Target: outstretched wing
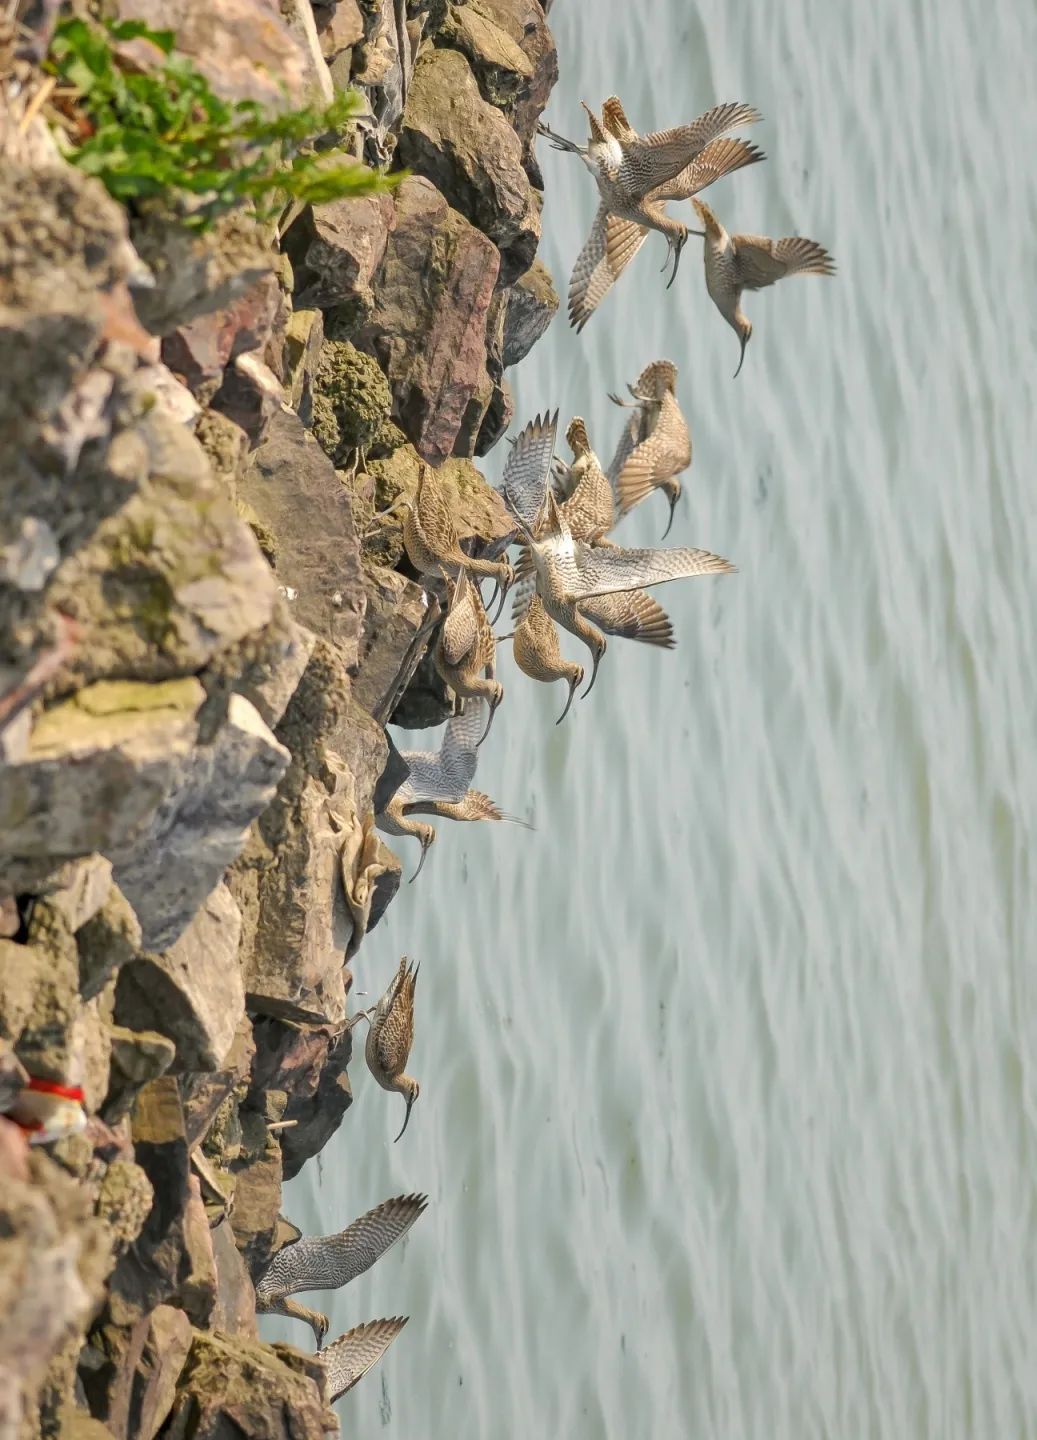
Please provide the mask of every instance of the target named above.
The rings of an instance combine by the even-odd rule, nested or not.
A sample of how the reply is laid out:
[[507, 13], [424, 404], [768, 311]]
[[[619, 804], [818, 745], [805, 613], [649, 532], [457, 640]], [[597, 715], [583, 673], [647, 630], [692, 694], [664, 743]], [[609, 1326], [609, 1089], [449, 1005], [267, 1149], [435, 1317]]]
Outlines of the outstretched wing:
[[382, 1356], [406, 1324], [409, 1317], [396, 1317], [368, 1322], [352, 1329], [336, 1339], [320, 1353], [327, 1374], [329, 1397], [332, 1403], [352, 1388]]
[[672, 180], [692, 162], [709, 143], [735, 126], [754, 123], [762, 118], [756, 108], [737, 102], [717, 105], [689, 124], [622, 141], [623, 159], [619, 174], [620, 183], [627, 183], [642, 194]]
[[440, 751], [441, 767], [445, 782], [452, 793], [429, 797], [450, 803], [462, 800], [474, 776], [477, 765], [477, 747], [486, 727], [486, 701], [480, 698], [466, 700], [463, 713], [452, 717], [446, 724]]
[[539, 415], [525, 426], [516, 439], [506, 464], [502, 480], [501, 490], [509, 506], [530, 532], [535, 534], [542, 516], [556, 440], [558, 414], [557, 410], [552, 414]]
[[816, 242], [802, 237], [788, 237], [776, 241], [766, 237], [749, 235], [731, 236], [739, 281], [743, 288], [753, 290], [764, 288], [789, 275], [796, 273], [830, 275], [836, 274], [834, 262], [828, 252]]
[[704, 550], [683, 547], [655, 549], [628, 549], [592, 547], [576, 541], [574, 548], [573, 563], [564, 570], [570, 594], [577, 600], [593, 596], [644, 588], [683, 578], [731, 572], [735, 569], [728, 561]]
[[340, 1233], [323, 1237], [305, 1237], [278, 1252], [256, 1286], [257, 1297], [262, 1299], [311, 1290], [339, 1288], [367, 1270], [398, 1240], [407, 1232], [427, 1206], [427, 1196], [419, 1194], [410, 1194], [386, 1200], [357, 1219]]
[[610, 214], [603, 203], [598, 209], [589, 237], [575, 264], [569, 288], [568, 309], [570, 323], [579, 333], [601, 301], [640, 248], [648, 233], [647, 228]]
[[689, 198], [716, 181], [740, 169], [766, 159], [764, 152], [753, 144], [737, 138], [724, 137], [710, 142], [694, 160], [669, 181], [651, 192], [652, 201], [680, 200]]
[[644, 590], [596, 596], [580, 603], [579, 610], [592, 622], [608, 634], [672, 650], [675, 645], [672, 623], [662, 606]]

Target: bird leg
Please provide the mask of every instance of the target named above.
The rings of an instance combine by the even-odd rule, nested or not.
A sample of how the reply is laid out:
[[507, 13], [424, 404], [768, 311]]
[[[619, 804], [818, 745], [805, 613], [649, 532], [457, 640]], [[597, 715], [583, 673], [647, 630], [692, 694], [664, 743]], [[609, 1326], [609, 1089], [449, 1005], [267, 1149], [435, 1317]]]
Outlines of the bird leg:
[[582, 154], [584, 147], [561, 136], [552, 130], [541, 120], [537, 125], [537, 133], [547, 137], [554, 148], [571, 153]]
[[614, 404], [622, 408], [640, 408], [640, 404], [636, 401], [625, 401], [613, 392], [609, 392], [608, 397]]

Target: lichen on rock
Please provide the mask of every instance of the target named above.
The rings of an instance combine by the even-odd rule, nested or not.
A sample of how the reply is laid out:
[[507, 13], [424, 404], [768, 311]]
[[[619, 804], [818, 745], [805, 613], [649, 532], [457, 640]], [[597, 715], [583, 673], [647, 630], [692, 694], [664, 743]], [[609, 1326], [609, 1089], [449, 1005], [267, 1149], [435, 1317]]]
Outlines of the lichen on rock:
[[392, 395], [384, 374], [371, 356], [363, 354], [347, 341], [328, 339], [322, 344], [313, 387], [313, 431], [332, 461], [339, 461], [349, 452], [367, 450], [375, 441], [390, 418]]

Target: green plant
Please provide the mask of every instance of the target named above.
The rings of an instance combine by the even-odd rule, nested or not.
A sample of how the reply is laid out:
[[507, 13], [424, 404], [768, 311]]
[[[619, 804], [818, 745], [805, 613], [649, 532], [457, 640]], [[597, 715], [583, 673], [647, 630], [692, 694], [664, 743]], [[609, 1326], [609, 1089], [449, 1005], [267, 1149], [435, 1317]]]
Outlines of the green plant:
[[[382, 175], [337, 149], [310, 149], [315, 138], [338, 137], [363, 108], [356, 91], [344, 92], [323, 108], [308, 107], [272, 114], [250, 99], [230, 103], [215, 94], [208, 81], [189, 60], [174, 53], [175, 35], [132, 21], [102, 25], [67, 17], [57, 26], [47, 67], [57, 82], [54, 97], [70, 162], [101, 180], [114, 198], [129, 206], [160, 197], [180, 211], [185, 225], [202, 230], [227, 211], [249, 203], [266, 218], [292, 200], [306, 204], [389, 189], [403, 177]], [[144, 69], [121, 58], [117, 45], [143, 39], [156, 48], [155, 65]]]

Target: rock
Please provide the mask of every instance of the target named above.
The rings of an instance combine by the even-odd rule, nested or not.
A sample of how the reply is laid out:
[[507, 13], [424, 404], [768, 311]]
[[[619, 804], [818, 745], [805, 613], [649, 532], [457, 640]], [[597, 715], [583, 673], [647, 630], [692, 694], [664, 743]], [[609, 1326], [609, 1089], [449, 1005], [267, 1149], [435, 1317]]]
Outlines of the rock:
[[120, 971], [116, 1000], [116, 1015], [120, 1024], [135, 1030], [156, 1030], [175, 1043], [176, 1053], [172, 1068], [175, 1072], [218, 1069], [228, 1052], [244, 1012], [244, 992], [236, 956], [241, 930], [241, 913], [226, 886], [221, 884], [210, 894], [180, 938], [163, 954], [143, 956]]
[[391, 723], [405, 729], [424, 729], [441, 724], [453, 714], [454, 696], [435, 666], [433, 653], [427, 652], [413, 671], [406, 689], [398, 699], [389, 718]]
[[153, 1030], [133, 1031], [121, 1026], [112, 1026], [111, 1031], [111, 1064], [108, 1089], [103, 1106], [103, 1116], [107, 1124], [114, 1125], [130, 1112], [138, 1090], [166, 1072], [175, 1060], [175, 1047], [171, 1039]]
[[258, 1049], [251, 1099], [254, 1104], [268, 1087], [283, 1088], [289, 1095], [284, 1117], [298, 1123], [279, 1132], [285, 1180], [293, 1178], [308, 1158], [319, 1152], [337, 1128], [353, 1100], [347, 1070], [352, 1054], [352, 1037], [350, 1031], [335, 1031], [327, 1027], [297, 1026], [274, 1020], [262, 1020], [257, 1027]]
[[440, 612], [435, 601], [431, 610], [424, 590], [395, 571], [375, 566], [365, 567], [367, 586], [367, 604], [358, 670], [353, 687], [354, 697], [380, 724], [384, 724], [409, 681]]
[[84, 1411], [76, 1408], [66, 1408], [62, 1414], [60, 1434], [60, 1440], [114, 1440], [111, 1430]]
[[141, 321], [153, 335], [165, 335], [205, 314], [224, 309], [256, 283], [271, 269], [272, 258], [267, 241], [256, 222], [238, 211], [218, 219], [210, 230], [200, 234], [156, 213], [134, 220], [131, 233], [135, 248], [156, 282], [153, 286], [135, 291], [135, 306]]
[[191, 1266], [184, 1248], [183, 1225], [189, 1192], [189, 1169], [188, 1150], [176, 1080], [167, 1074], [145, 1086], [137, 1097], [132, 1116], [132, 1132], [136, 1159], [152, 1186], [155, 1200], [137, 1239], [119, 1261], [111, 1277], [109, 1304], [112, 1318], [117, 1325], [132, 1325], [162, 1302], [178, 1294]]
[[39, 897], [33, 905], [27, 935], [29, 946], [4, 945], [0, 953], [3, 963], [12, 957], [22, 976], [8, 976], [6, 962], [0, 975], [0, 989], [15, 996], [15, 1004], [20, 1008], [26, 986], [32, 998], [20, 1034], [14, 1038], [19, 1057], [31, 1075], [62, 1084], [82, 1083], [85, 1068], [84, 1037], [79, 1027], [78, 966], [74, 940], [60, 911], [51, 906], [48, 899]]
[[285, 362], [289, 404], [306, 425], [312, 422], [313, 385], [324, 336], [323, 313], [317, 309], [297, 309], [288, 320], [285, 336]]
[[[437, 478], [454, 528], [463, 549], [469, 554], [482, 556], [500, 551], [515, 534], [514, 522], [497, 491], [487, 483], [471, 460], [458, 458], [446, 461], [438, 467]], [[386, 511], [401, 497], [412, 498], [416, 493], [421, 460], [413, 446], [401, 446], [388, 459], [370, 461], [369, 468], [375, 478], [377, 510]], [[398, 512], [391, 516], [379, 512], [375, 533], [365, 541], [365, 555], [381, 553], [386, 562], [399, 560], [402, 553], [402, 519]]]
[[102, 909], [112, 887], [112, 862], [100, 855], [92, 855], [70, 865], [62, 884], [50, 892], [47, 900], [63, 917], [71, 933], [78, 931]]
[[357, 344], [375, 355], [393, 393], [393, 414], [420, 454], [434, 465], [451, 455], [469, 400], [486, 378], [486, 318], [501, 262], [496, 248], [449, 205], [430, 182], [412, 176], [401, 185], [395, 194], [396, 220], [375, 285], [375, 303], [370, 318], [357, 338]]
[[164, 1432], [164, 1440], [228, 1440], [232, 1436], [249, 1436], [251, 1440], [324, 1440], [325, 1431], [336, 1429], [337, 1420], [324, 1406], [320, 1381], [322, 1370], [320, 1361], [247, 1338], [205, 1334], [196, 1330], [186, 1365], [181, 1374], [173, 1414]]
[[203, 1326], [209, 1324], [216, 1301], [217, 1281], [214, 1254], [209, 1224], [202, 1198], [199, 1176], [193, 1173], [188, 1176], [188, 1194], [183, 1223], [184, 1248], [188, 1263], [187, 1271], [180, 1288], [178, 1299], [184, 1311], [194, 1325]]
[[379, 777], [373, 795], [372, 804], [375, 815], [380, 815], [409, 775], [410, 769], [397, 747], [391, 735], [386, 731], [388, 755], [385, 765]]
[[338, 3], [314, 9], [317, 30], [325, 59], [330, 63], [345, 50], [350, 49], [363, 38], [364, 24], [355, 0], [338, 0]]
[[211, 1319], [212, 1328], [229, 1335], [240, 1335], [255, 1338], [257, 1334], [254, 1289], [247, 1267], [236, 1244], [233, 1229], [229, 1222], [224, 1221], [213, 1227], [211, 1234], [216, 1268], [217, 1286], [215, 1305]]
[[418, 61], [402, 122], [398, 151], [401, 162], [433, 182], [455, 208], [495, 243], [501, 255], [501, 283], [510, 284], [531, 265], [540, 237], [540, 216], [522, 162], [522, 143], [499, 110], [483, 100], [467, 60], [457, 50], [429, 48]]
[[282, 1159], [280, 1147], [275, 1140], [271, 1140], [259, 1155], [234, 1164], [233, 1171], [235, 1179], [234, 1203], [229, 1217], [237, 1244], [252, 1272], [256, 1275], [267, 1264], [272, 1253], [281, 1203]]
[[[476, 11], [510, 36], [527, 58], [532, 71], [528, 81], [524, 78], [509, 108], [509, 119], [523, 144], [523, 162], [532, 183], [539, 189], [543, 188], [542, 178], [532, 148], [537, 123], [558, 78], [557, 53], [553, 37], [544, 17], [549, 6], [541, 6], [538, 0], [469, 0], [466, 8]], [[483, 75], [480, 84], [488, 85], [490, 77]]]
[[21, 1091], [28, 1082], [29, 1075], [15, 1054], [8, 1041], [0, 1038], [0, 1113], [9, 1110]]
[[253, 455], [239, 492], [265, 526], [277, 536], [277, 577], [297, 597], [290, 602], [293, 617], [310, 630], [336, 643], [347, 665], [354, 664], [364, 603], [359, 561], [359, 549], [353, 525], [349, 493], [338, 479], [332, 463], [295, 414], [283, 413], [273, 420], [266, 437]]
[[108, 1324], [91, 1334], [90, 1343], [80, 1364], [80, 1376], [92, 1413], [105, 1422], [108, 1432], [118, 1440], [153, 1440], [172, 1408], [176, 1384], [191, 1346], [192, 1326], [184, 1312], [169, 1305], [160, 1305], [130, 1328]]
[[208, 405], [220, 387], [226, 367], [240, 354], [258, 350], [268, 359], [272, 356], [281, 359], [272, 339], [276, 328], [283, 329], [288, 311], [276, 276], [269, 271], [229, 305], [201, 316], [167, 334], [162, 343], [162, 358], [169, 370], [183, 382], [202, 405]]
[[117, 970], [135, 956], [141, 947], [142, 937], [140, 924], [132, 908], [117, 887], [113, 886], [100, 910], [78, 930], [76, 938], [79, 962], [79, 986], [81, 998], [87, 1000], [100, 993]]
[[[270, 852], [277, 862], [259, 870], [255, 936], [244, 972], [248, 1007], [257, 1012], [305, 1021], [339, 1021], [345, 1018], [343, 955], [353, 929], [340, 882], [339, 855], [340, 843], [328, 811], [326, 791], [312, 777], [306, 776], [298, 792], [281, 798], [260, 824], [271, 837]], [[242, 861], [259, 861], [259, 836]]]
[[324, 340], [314, 384], [313, 413], [313, 432], [330, 458], [339, 463], [358, 450], [367, 451], [388, 421], [392, 403], [392, 395], [385, 377], [374, 360], [346, 341]]
[[200, 444], [156, 408], [148, 412], [135, 433], [136, 443], [146, 445], [149, 476], [129, 502], [99, 526], [91, 542], [62, 564], [51, 583], [50, 601], [80, 626], [80, 642], [66, 669], [80, 684], [116, 674], [156, 680], [197, 672], [214, 657], [270, 623], [277, 586], [255, 540], [212, 475]]
[[515, 100], [520, 93], [528, 89], [534, 73], [533, 65], [519, 46], [491, 15], [482, 11], [477, 2], [449, 6], [446, 17], [437, 34], [437, 42], [451, 45], [461, 51], [470, 63], [484, 98], [498, 107], [505, 107]]
[[104, 1225], [116, 1259], [120, 1258], [138, 1238], [151, 1211], [154, 1200], [154, 1191], [151, 1183], [143, 1169], [132, 1161], [123, 1159], [110, 1163], [98, 1187], [95, 1212]]
[[99, 682], [42, 714], [33, 730], [27, 760], [0, 770], [0, 812], [8, 818], [0, 838], [0, 852], [17, 855], [86, 854], [96, 851], [115, 857], [131, 851], [143, 841], [190, 754], [197, 731], [195, 714], [205, 694], [197, 680], [187, 679], [151, 684], [125, 681]]
[[189, 1148], [193, 1151], [206, 1135], [217, 1113], [231, 1094], [237, 1090], [243, 1095], [246, 1089], [255, 1051], [251, 1021], [245, 1016], [239, 1023], [235, 1036], [221, 1069], [214, 1072], [188, 1074], [181, 1077], [180, 1086], [185, 1126]]
[[359, 701], [355, 682], [350, 702], [341, 720], [329, 737], [329, 744], [340, 757], [348, 769], [352, 782], [352, 808], [355, 815], [364, 816], [371, 810], [375, 787], [386, 762], [387, 738], [383, 729]]
[[165, 949], [174, 943], [217, 880], [243, 848], [251, 820], [266, 808], [290, 758], [247, 699], [233, 694], [224, 720], [210, 745], [197, 747], [177, 778], [143, 844], [131, 858], [116, 865], [116, 879], [140, 918], [144, 945], [153, 949]]
[[558, 308], [559, 300], [550, 272], [540, 260], [536, 258], [530, 268], [515, 284], [509, 294], [504, 331], [503, 363], [506, 367], [519, 363], [546, 330]]
[[335, 89], [321, 45], [310, 0], [281, 0], [280, 12], [287, 23], [290, 31], [299, 43], [306, 57], [307, 77], [307, 87], [311, 104], [328, 104], [333, 100]]
[[307, 100], [312, 73], [304, 44], [294, 36], [274, 0], [222, 0], [218, 8], [192, 0], [119, 0], [118, 13], [121, 19], [141, 20], [154, 29], [171, 29], [176, 37], [176, 52], [189, 58], [207, 79], [215, 92], [228, 101], [254, 100], [267, 109], [284, 109]]
[[[242, 428], [220, 412], [211, 408], [203, 410], [196, 424], [194, 433], [208, 460], [213, 475], [222, 491], [234, 500], [236, 496], [238, 478], [244, 467], [249, 450], [248, 438]], [[257, 536], [257, 542], [265, 555], [265, 549]]]
[[328, 201], [305, 212], [285, 236], [285, 245], [296, 273], [297, 293], [295, 299], [296, 312], [305, 307], [347, 306], [355, 321], [361, 321], [370, 311], [374, 301], [372, 283], [384, 257], [388, 236], [395, 223], [395, 208], [391, 194]]
[[236, 657], [232, 682], [235, 690], [252, 703], [268, 726], [277, 727], [310, 661], [317, 638], [313, 633], [293, 621], [286, 601], [274, 621], [251, 646], [248, 657]]

